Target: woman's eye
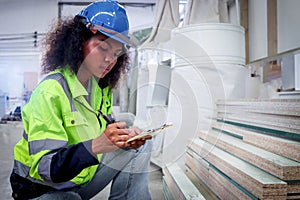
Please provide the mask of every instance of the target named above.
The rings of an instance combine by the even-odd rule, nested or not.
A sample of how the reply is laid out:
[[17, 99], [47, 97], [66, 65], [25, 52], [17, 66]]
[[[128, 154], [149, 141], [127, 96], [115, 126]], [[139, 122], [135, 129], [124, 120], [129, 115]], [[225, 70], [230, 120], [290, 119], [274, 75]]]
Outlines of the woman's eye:
[[109, 46], [104, 42], [102, 40], [99, 44], [99, 46], [98, 46], [100, 50], [104, 51], [108, 51], [109, 50]]
[[100, 46], [98, 48], [103, 51], [108, 51], [108, 48], [102, 45], [98, 45]]
[[115, 57], [117, 58], [121, 55], [119, 53], [115, 53], [114, 56]]
[[121, 51], [117, 52], [113, 55], [116, 57], [120, 57], [121, 56], [123, 52]]

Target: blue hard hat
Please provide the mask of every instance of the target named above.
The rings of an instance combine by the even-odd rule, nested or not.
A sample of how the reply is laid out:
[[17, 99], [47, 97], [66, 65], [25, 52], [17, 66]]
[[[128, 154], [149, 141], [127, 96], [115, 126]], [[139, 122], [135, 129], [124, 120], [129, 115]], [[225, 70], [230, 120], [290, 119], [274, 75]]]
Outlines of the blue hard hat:
[[105, 1], [100, 1], [92, 3], [89, 5], [78, 14], [75, 16], [85, 18], [87, 27], [94, 31], [98, 31], [103, 34], [122, 43], [126, 45], [131, 45], [130, 37], [128, 32], [129, 26], [127, 15], [125, 9], [118, 2], [111, 0], [103, 0]]

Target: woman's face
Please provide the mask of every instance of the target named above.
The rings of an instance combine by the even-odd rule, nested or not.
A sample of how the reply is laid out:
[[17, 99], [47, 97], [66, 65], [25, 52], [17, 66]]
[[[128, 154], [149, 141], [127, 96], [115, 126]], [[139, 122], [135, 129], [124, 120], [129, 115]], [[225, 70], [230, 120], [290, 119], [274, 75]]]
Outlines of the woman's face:
[[123, 47], [122, 43], [121, 43], [117, 41], [106, 37], [107, 36], [101, 35], [96, 35], [91, 38], [83, 43], [83, 53], [84, 59], [82, 67], [86, 69], [84, 70], [88, 75], [92, 75], [101, 78], [105, 77], [105, 75], [109, 73], [112, 68], [113, 68], [117, 61], [117, 59], [122, 53]]

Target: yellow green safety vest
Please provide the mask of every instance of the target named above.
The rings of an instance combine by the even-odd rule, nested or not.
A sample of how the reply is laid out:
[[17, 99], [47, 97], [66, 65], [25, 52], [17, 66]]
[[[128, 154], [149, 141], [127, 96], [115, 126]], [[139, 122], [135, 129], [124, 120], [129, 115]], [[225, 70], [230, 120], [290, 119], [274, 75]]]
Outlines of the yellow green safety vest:
[[[67, 67], [56, 70], [46, 77], [34, 90], [29, 101], [22, 110], [22, 119], [24, 127], [24, 133], [22, 139], [14, 146], [14, 172], [32, 181], [53, 187], [57, 189], [69, 188], [89, 182], [93, 177], [97, 169], [98, 165], [91, 166], [84, 169], [75, 177], [69, 181], [61, 183], [53, 183], [41, 175], [51, 168], [41, 162], [42, 158], [56, 150], [67, 146], [96, 138], [105, 130], [106, 124], [105, 120], [101, 117], [97, 117], [99, 107], [105, 115], [112, 112], [112, 90], [108, 87], [102, 89], [99, 87], [97, 81], [92, 77], [90, 100], [89, 104], [84, 96], [89, 94], [79, 81], [74, 73]], [[102, 154], [98, 154], [98, 159], [100, 162]]]

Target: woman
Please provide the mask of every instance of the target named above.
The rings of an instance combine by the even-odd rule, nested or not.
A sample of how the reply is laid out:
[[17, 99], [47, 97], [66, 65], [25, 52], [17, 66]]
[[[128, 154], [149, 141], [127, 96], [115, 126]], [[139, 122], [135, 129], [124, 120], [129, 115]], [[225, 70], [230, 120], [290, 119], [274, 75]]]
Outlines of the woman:
[[142, 131], [137, 128], [126, 128], [126, 122], [109, 123], [107, 116], [112, 112], [112, 88], [116, 86], [120, 73], [125, 72], [128, 61], [126, 46], [130, 45], [128, 34], [128, 20], [124, 8], [114, 1], [93, 2], [72, 19], [60, 22], [47, 36], [46, 45], [47, 50], [43, 60], [43, 73], [50, 73], [35, 89], [28, 104], [23, 107], [22, 114], [24, 133], [22, 139], [17, 143], [14, 149], [14, 168], [10, 178], [14, 199], [89, 199], [99, 192], [112, 181], [110, 199], [139, 199], [142, 195], [145, 200], [150, 198], [148, 187], [148, 171], [151, 147], [150, 137], [141, 139], [130, 143], [125, 142]]

